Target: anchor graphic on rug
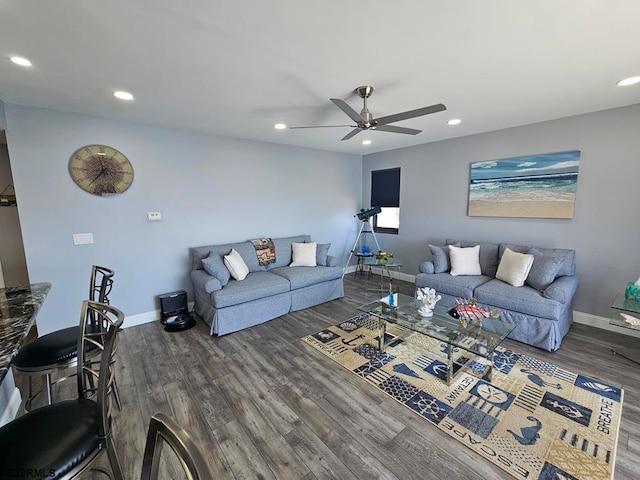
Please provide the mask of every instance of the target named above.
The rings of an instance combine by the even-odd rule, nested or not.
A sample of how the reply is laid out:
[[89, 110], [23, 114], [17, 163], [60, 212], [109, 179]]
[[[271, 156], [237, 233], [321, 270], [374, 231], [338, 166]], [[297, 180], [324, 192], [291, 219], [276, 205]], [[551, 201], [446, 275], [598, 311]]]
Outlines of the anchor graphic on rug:
[[365, 338], [365, 336], [366, 335], [360, 334], [350, 340], [346, 341], [344, 340], [346, 339], [342, 339], [342, 343], [346, 345], [353, 346], [353, 342], [359, 339]]
[[555, 384], [548, 382], [544, 381], [540, 376], [530, 370], [524, 369], [520, 369], [521, 372], [527, 374], [529, 380], [537, 385], [541, 387], [552, 387], [558, 389], [563, 389], [560, 383]]
[[527, 420], [535, 422], [534, 426], [523, 427], [520, 429], [522, 435], [519, 435], [514, 432], [510, 430], [506, 430], [521, 444], [524, 445], [534, 445], [540, 437], [539, 432], [543, 424], [536, 418], [532, 416], [527, 416]]

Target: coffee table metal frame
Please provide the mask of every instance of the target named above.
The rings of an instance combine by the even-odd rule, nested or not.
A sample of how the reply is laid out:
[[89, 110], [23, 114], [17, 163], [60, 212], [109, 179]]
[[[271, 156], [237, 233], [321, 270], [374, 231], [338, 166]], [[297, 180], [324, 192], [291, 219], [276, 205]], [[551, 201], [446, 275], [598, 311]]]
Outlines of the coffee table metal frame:
[[[358, 309], [377, 317], [379, 321], [378, 349], [382, 350], [385, 345], [386, 323], [396, 324], [407, 329], [407, 334], [415, 332], [423, 334], [447, 344], [447, 367], [446, 382], [448, 386], [463, 371], [469, 368], [475, 358], [482, 357], [489, 362], [481, 376], [491, 382], [493, 367], [492, 355], [496, 348], [511, 332], [515, 328], [515, 324], [509, 323], [496, 318], [490, 318], [484, 319], [481, 326], [468, 324], [465, 328], [461, 326], [458, 320], [451, 317], [446, 313], [447, 308], [437, 304], [432, 317], [422, 317], [417, 313], [418, 309], [417, 301], [412, 297], [402, 294], [397, 294], [397, 306], [391, 306], [383, 300], [378, 300], [362, 306]], [[460, 348], [474, 355], [470, 360], [463, 364], [455, 362], [453, 358], [454, 348]], [[458, 370], [454, 372], [454, 366], [459, 366]]]
[[[640, 302], [625, 298], [625, 293], [619, 293], [616, 297], [611, 307], [613, 309], [631, 314], [634, 316], [640, 317]], [[639, 349], [611, 347], [611, 351], [615, 354], [619, 355], [637, 364], [640, 364], [640, 353]], [[610, 324], [620, 327], [627, 328], [633, 330], [640, 331], [640, 327], [632, 325], [621, 319], [611, 317]]]

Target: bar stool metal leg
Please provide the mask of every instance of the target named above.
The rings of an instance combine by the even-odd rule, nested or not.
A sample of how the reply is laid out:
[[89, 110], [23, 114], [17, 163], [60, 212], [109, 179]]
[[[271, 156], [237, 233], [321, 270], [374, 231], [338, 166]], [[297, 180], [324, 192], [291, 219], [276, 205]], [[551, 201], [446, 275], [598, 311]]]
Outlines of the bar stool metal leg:
[[47, 373], [42, 377], [43, 381], [43, 393], [44, 397], [45, 405], [51, 405], [52, 401], [51, 380], [50, 373]]

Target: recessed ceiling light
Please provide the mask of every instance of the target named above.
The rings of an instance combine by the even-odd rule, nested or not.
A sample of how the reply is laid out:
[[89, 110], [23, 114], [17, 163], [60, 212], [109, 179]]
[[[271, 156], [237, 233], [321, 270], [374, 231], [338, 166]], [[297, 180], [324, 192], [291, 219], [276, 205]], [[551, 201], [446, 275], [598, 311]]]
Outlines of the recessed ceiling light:
[[635, 84], [640, 83], [640, 76], [636, 76], [634, 77], [630, 77], [617, 82], [617, 85], [622, 86], [627, 86]]
[[117, 98], [123, 100], [133, 100], [134, 96], [130, 93], [125, 91], [116, 91], [112, 94]]
[[14, 63], [21, 66], [28, 67], [32, 66], [32, 65], [31, 61], [25, 58], [17, 56], [13, 56], [9, 59]]
[[362, 143], [364, 145], [370, 145], [372, 143], [371, 140], [363, 140]]
[[274, 125], [274, 128], [277, 129], [282, 130], [287, 128], [286, 124], [280, 123], [278, 123]]
[[452, 119], [447, 122], [449, 126], [450, 125], [457, 125], [461, 123], [461, 120], [459, 119]]

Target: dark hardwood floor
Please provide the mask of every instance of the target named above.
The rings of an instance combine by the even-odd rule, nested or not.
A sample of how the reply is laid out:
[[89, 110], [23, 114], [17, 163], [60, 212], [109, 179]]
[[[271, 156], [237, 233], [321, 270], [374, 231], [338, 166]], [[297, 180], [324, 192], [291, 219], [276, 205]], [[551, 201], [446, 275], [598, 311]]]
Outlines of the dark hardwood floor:
[[[157, 322], [126, 329], [121, 333], [116, 372], [124, 408], [114, 417], [116, 445], [127, 479], [139, 478], [147, 427], [151, 414], [160, 411], [166, 412], [191, 433], [205, 455], [215, 479], [479, 479], [507, 479], [509, 475], [368, 384], [300, 341], [301, 337], [358, 314], [357, 307], [380, 296], [363, 291], [364, 282], [351, 274], [345, 277], [345, 298], [302, 311], [292, 313], [258, 326], [218, 338], [208, 336], [208, 327], [201, 322], [194, 329], [179, 333], [165, 333]], [[638, 479], [640, 444], [640, 366], [611, 353], [610, 345], [640, 346], [637, 339], [574, 323], [559, 352], [550, 353], [507, 339], [506, 347], [533, 355], [572, 371], [586, 374], [623, 386], [626, 392], [618, 444], [615, 478], [621, 480]], [[163, 462], [164, 478], [179, 478], [174, 462]], [[399, 281], [399, 290], [413, 295], [413, 284]], [[56, 395], [73, 395], [72, 386], [66, 385]]]

